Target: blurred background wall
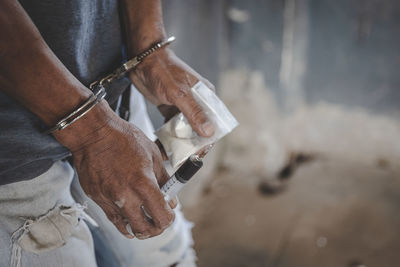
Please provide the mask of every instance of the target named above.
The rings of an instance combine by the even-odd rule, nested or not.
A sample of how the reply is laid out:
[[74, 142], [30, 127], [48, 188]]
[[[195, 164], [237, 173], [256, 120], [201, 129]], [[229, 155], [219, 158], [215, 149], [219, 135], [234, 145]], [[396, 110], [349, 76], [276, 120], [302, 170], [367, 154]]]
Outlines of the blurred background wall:
[[[187, 215], [195, 223], [194, 234], [200, 266], [400, 266], [400, 233], [400, 123], [398, 117], [400, 109], [400, 2], [394, 0], [163, 0], [164, 14], [168, 33], [177, 37], [173, 47], [176, 53], [197, 71], [216, 85], [218, 93], [242, 125], [219, 143], [207, 160], [206, 167], [186, 188], [180, 197]], [[158, 127], [163, 120], [150, 105], [153, 120]]]
[[[340, 0], [336, 1], [322, 0], [213, 0], [197, 1], [165, 0], [164, 5], [164, 13], [168, 32], [177, 36], [179, 41], [174, 44], [176, 52], [196, 69], [218, 86], [221, 71], [233, 68], [243, 68], [261, 71], [267, 84], [283, 102], [301, 103], [301, 101], [314, 102], [321, 100], [353, 106], [360, 106], [376, 111], [382, 111], [388, 113], [396, 112], [400, 97], [400, 92], [395, 89], [399, 86], [400, 78], [398, 74], [400, 35], [400, 2], [393, 0]], [[303, 100], [290, 100], [294, 96]]]

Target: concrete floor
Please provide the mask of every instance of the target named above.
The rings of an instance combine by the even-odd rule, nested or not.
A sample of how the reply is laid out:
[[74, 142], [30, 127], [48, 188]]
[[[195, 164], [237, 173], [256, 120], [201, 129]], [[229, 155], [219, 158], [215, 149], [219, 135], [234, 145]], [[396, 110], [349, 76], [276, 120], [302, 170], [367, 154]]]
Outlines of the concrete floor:
[[[204, 168], [186, 187], [180, 196], [187, 216], [195, 222], [194, 234], [200, 267], [268, 266], [273, 267], [353, 267], [360, 266], [394, 267], [400, 266], [400, 167], [399, 66], [399, 1], [389, 0], [349, 0], [332, 1], [328, 0], [202, 1], [193, 0], [178, 4], [171, 0], [165, 13], [168, 27], [182, 41], [175, 44], [176, 52], [198, 71], [217, 85], [218, 92], [242, 125], [216, 146], [216, 150], [208, 157]], [[313, 155], [314, 160], [295, 168], [279, 194], [262, 194], [259, 189], [260, 184], [280, 184], [277, 178], [293, 155]], [[292, 16], [293, 28], [286, 26], [285, 7], [290, 7], [294, 3]], [[293, 60], [292, 67], [285, 69], [284, 48], [291, 46], [287, 53]], [[232, 11], [248, 17], [242, 21], [233, 20]], [[283, 115], [279, 106], [289, 106], [292, 113]], [[290, 85], [286, 87], [282, 74], [288, 74]], [[307, 19], [301, 21], [300, 13]]]
[[[378, 266], [383, 267], [400, 266], [400, 178], [400, 173], [393, 170], [382, 161], [373, 166], [339, 159], [324, 157], [300, 166], [290, 179], [287, 188], [281, 193], [273, 196], [262, 194], [256, 184], [242, 183], [245, 178], [227, 170], [221, 171], [214, 177], [212, 185], [204, 190], [204, 196], [197, 208], [191, 208], [186, 214], [196, 223], [194, 234], [199, 260], [199, 266], [217, 267], [224, 266], [268, 266], [281, 267], [322, 266], [329, 267]], [[257, 177], [247, 177], [256, 181]]]
[[[242, 125], [218, 145], [218, 152], [211, 158], [218, 170], [207, 177], [200, 175], [188, 184], [182, 199], [187, 216], [195, 222], [194, 232], [195, 244], [199, 259], [199, 266], [216, 267], [226, 266], [237, 267], [267, 266], [272, 267], [353, 267], [370, 266], [389, 267], [400, 266], [400, 121], [395, 118], [384, 117], [361, 109], [351, 109], [327, 103], [321, 103], [300, 107], [293, 113], [284, 115], [279, 112], [268, 87], [260, 74], [233, 70], [222, 78], [221, 96]], [[264, 185], [281, 185], [282, 190], [274, 194], [269, 194]], [[310, 160], [293, 164], [293, 155], [310, 156]]]

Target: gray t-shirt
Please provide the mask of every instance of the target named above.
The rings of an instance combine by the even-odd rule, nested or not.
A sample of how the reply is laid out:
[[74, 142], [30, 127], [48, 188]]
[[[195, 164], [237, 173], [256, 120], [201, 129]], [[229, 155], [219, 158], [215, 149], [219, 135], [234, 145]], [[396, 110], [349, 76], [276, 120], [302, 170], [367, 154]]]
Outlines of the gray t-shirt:
[[[122, 43], [121, 28], [117, 0], [20, 0], [20, 2], [39, 30], [47, 44], [61, 61], [75, 77], [87, 86], [98, 78], [110, 72], [122, 63]], [[34, 178], [49, 169], [53, 162], [67, 157], [71, 153], [60, 144], [50, 135], [46, 135], [41, 132], [46, 128], [39, 118], [2, 92], [0, 87], [0, 185]], [[107, 88], [109, 102], [113, 102], [130, 83], [125, 77]]]

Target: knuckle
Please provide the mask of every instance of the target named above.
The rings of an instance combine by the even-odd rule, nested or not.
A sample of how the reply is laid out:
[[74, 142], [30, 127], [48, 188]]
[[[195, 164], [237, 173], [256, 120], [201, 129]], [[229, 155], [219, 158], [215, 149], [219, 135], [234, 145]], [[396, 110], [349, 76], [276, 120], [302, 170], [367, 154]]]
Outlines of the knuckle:
[[136, 221], [137, 222], [132, 222], [130, 223], [132, 230], [135, 235], [135, 236], [140, 235], [142, 236], [147, 235], [149, 234], [149, 230], [147, 226], [142, 223], [140, 223]]
[[144, 196], [149, 195], [149, 194], [151, 191], [152, 186], [152, 182], [148, 179], [150, 178], [141, 178], [137, 180], [135, 184], [135, 190], [139, 195], [143, 197]]
[[124, 206], [131, 193], [131, 191], [127, 188], [129, 187], [122, 187], [120, 188], [112, 188], [108, 189], [104, 196], [107, 201], [113, 206], [117, 206], [120, 209]]
[[177, 87], [179, 88], [175, 89], [175, 94], [177, 98], [182, 98], [186, 97], [190, 95], [190, 92], [188, 88], [184, 87]]
[[175, 218], [175, 213], [171, 211], [169, 211], [166, 215], [166, 216], [161, 219], [160, 218], [159, 225], [160, 229], [164, 230], [165, 229], [169, 227], [173, 222]]
[[171, 103], [175, 103], [183, 98], [185, 98], [191, 96], [190, 92], [188, 88], [184, 86], [174, 86], [169, 92], [171, 93], [169, 94], [168, 95], [168, 99]]
[[195, 105], [192, 110], [192, 112], [190, 116], [192, 120], [197, 122], [197, 121], [201, 122], [201, 123], [205, 121], [206, 119], [205, 115], [202, 109], [199, 105]]

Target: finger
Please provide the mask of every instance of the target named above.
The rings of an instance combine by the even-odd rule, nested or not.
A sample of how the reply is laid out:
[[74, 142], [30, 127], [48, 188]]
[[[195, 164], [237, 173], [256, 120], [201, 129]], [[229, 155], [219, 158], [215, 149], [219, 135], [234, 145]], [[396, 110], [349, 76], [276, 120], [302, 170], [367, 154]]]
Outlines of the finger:
[[146, 188], [146, 190], [139, 191], [141, 199], [143, 200], [143, 204], [146, 210], [151, 217], [155, 226], [162, 230], [166, 229], [173, 221], [175, 217], [175, 214], [165, 201], [164, 196], [161, 192], [153, 172], [153, 177], [149, 177], [149, 179], [144, 180], [142, 188]]
[[156, 227], [149, 218], [147, 218], [142, 209], [139, 201], [127, 201], [125, 205], [121, 209], [122, 214], [126, 218], [124, 222], [124, 227], [126, 231], [129, 230], [139, 239], [145, 239], [159, 234], [161, 230]]
[[[159, 160], [157, 160], [157, 159], [153, 161], [153, 164], [159, 187], [162, 188], [162, 187], [170, 178], [169, 174], [166, 171], [163, 165], [160, 165]], [[177, 206], [178, 202], [176, 197], [175, 197], [167, 203], [169, 204], [169, 205], [171, 209], [173, 209]]]
[[155, 151], [155, 155], [153, 157], [153, 167], [154, 173], [156, 177], [157, 182], [160, 188], [168, 181], [170, 177], [165, 168], [161, 159], [161, 152]]
[[128, 238], [133, 239], [134, 237], [127, 231], [126, 227], [126, 223], [124, 219], [119, 213], [119, 212], [116, 207], [112, 207], [114, 206], [105, 202], [101, 202], [103, 203], [97, 203], [105, 213], [107, 217], [115, 226], [122, 234]]
[[[163, 165], [160, 165], [159, 160], [155, 159], [153, 162], [154, 169], [157, 179], [158, 184], [161, 189], [162, 187], [170, 178], [169, 174], [166, 171]], [[169, 205], [171, 209], [173, 209], [177, 206], [178, 202], [176, 197], [175, 197], [167, 203], [169, 204]]]
[[[199, 79], [197, 77], [189, 67], [182, 62], [180, 62], [175, 66], [170, 66], [170, 72], [162, 73], [158, 73], [157, 81], [162, 81], [157, 84], [158, 91], [164, 92], [166, 102], [162, 104], [174, 105], [185, 115], [192, 127], [200, 136], [209, 137], [214, 134], [214, 129], [212, 125], [208, 120], [206, 115], [201, 106], [197, 103], [192, 94], [190, 88], [197, 83]], [[175, 76], [168, 75], [168, 73], [175, 73]], [[158, 110], [163, 111], [163, 106], [162, 108]]]
[[167, 203], [169, 204], [169, 205], [171, 209], [175, 209], [177, 206], [178, 205], [178, 201], [177, 197], [175, 197]]
[[158, 138], [155, 142], [155, 143], [159, 149], [163, 160], [168, 160], [168, 157], [166, 153], [164, 148], [159, 139]]
[[206, 137], [211, 137], [214, 133], [214, 128], [207, 118], [206, 114], [200, 105], [196, 101], [191, 93], [192, 92], [188, 92], [184, 95], [177, 95], [174, 100], [175, 104], [185, 116], [188, 120], [193, 129], [201, 136]]

